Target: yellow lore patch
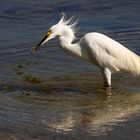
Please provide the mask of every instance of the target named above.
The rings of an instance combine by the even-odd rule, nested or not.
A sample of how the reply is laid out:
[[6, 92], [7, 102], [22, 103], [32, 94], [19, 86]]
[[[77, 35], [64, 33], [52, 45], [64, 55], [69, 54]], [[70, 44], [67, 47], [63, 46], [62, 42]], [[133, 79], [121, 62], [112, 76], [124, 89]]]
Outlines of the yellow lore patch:
[[47, 33], [47, 37], [49, 37], [52, 33], [52, 31], [50, 29]]

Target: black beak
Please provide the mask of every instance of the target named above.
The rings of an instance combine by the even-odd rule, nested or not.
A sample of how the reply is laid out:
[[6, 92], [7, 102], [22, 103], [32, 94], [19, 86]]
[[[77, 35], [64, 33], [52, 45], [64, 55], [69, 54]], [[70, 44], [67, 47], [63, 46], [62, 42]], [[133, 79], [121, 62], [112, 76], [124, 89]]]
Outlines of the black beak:
[[45, 35], [43, 39], [34, 47], [32, 48], [31, 52], [34, 53], [41, 47], [43, 42], [47, 39], [48, 35]]

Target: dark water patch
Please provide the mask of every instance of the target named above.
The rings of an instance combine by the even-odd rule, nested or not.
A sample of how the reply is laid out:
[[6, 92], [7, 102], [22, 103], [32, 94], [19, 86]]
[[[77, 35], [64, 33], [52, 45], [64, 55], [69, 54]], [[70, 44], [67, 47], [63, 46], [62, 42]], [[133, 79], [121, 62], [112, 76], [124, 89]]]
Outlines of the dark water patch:
[[41, 83], [41, 80], [40, 79], [30, 75], [27, 75], [23, 77], [24, 81], [28, 83], [37, 84]]

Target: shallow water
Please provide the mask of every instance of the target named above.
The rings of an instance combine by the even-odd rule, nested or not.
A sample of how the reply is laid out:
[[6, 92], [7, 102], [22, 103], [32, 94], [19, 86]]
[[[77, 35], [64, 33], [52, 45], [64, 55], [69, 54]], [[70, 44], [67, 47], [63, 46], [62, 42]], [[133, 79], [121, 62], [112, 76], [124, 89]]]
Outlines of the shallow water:
[[102, 78], [98, 69], [94, 66], [92, 66], [87, 63], [67, 55], [60, 48], [58, 44], [58, 39], [53, 40], [43, 47], [34, 55], [30, 53], [30, 49], [41, 39], [51, 25], [56, 23], [59, 19], [59, 13], [63, 11], [69, 16], [75, 15], [79, 20], [77, 37], [79, 38], [86, 33], [92, 31], [104, 33], [118, 41], [139, 55], [140, 55], [140, 50], [139, 46], [140, 38], [140, 21], [139, 17], [140, 7], [140, 1], [136, 0], [124, 2], [123, 1], [99, 0], [88, 1], [80, 0], [74, 1], [58, 0], [60, 1], [32, 0], [29, 1], [25, 0], [10, 0], [1, 0], [0, 9], [0, 76], [0, 139], [53, 139], [89, 139], [106, 140], [119, 139], [136, 140], [140, 138], [140, 122], [139, 118], [140, 114], [140, 78], [121, 73], [113, 75], [112, 82], [113, 86], [112, 90], [106, 90], [102, 88]]

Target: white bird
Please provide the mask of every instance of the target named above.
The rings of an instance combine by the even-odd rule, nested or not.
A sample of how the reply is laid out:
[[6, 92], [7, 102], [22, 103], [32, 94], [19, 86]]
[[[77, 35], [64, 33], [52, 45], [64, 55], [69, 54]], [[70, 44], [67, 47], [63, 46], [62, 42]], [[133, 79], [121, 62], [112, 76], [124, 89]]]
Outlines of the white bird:
[[103, 34], [95, 32], [88, 33], [83, 36], [80, 40], [80, 41], [76, 43], [72, 43], [75, 38], [75, 26], [78, 22], [72, 22], [72, 17], [68, 20], [65, 19], [65, 14], [61, 13], [62, 16], [60, 20], [57, 24], [52, 26], [47, 33], [40, 43], [35, 47], [32, 50], [33, 53], [41, 46], [44, 44], [49, 40], [54, 38], [59, 35], [59, 39], [61, 47], [63, 48], [65, 52], [69, 53], [69, 54], [80, 58], [98, 66], [100, 68], [104, 81], [106, 87], [111, 86], [111, 74], [114, 72], [122, 71], [129, 72], [135, 75], [139, 75], [140, 73], [140, 57], [122, 45], [116, 41]]

